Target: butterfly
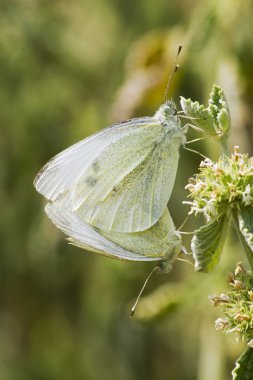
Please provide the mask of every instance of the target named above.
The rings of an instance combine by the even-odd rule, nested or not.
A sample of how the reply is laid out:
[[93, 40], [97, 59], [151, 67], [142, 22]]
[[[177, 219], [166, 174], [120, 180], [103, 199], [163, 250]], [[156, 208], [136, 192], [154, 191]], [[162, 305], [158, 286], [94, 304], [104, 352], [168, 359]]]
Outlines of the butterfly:
[[[167, 208], [167, 204], [173, 188], [179, 160], [179, 147], [186, 143], [185, 130], [181, 126], [175, 105], [172, 101], [165, 101], [153, 117], [142, 117], [128, 120], [111, 126], [77, 143], [55, 156], [43, 167], [34, 180], [34, 184], [38, 192], [45, 196], [49, 201], [45, 209], [46, 213], [56, 226], [68, 236], [70, 243], [85, 249], [114, 258], [132, 261], [158, 261], [161, 270], [167, 272], [181, 248], [181, 238], [176, 232], [173, 222]], [[176, 64], [173, 71], [176, 72], [178, 66]]]
[[111, 126], [75, 144], [57, 155], [46, 164], [35, 178], [34, 184], [38, 192], [52, 202], [60, 199], [62, 194], [66, 194], [69, 209], [73, 211], [85, 222], [97, 228], [110, 232], [132, 233], [148, 229], [158, 221], [164, 212], [173, 188], [179, 160], [179, 147], [186, 142], [185, 131], [181, 126], [175, 105], [171, 100], [160, 106], [160, 107], [153, 117], [140, 117]]
[[67, 235], [70, 244], [105, 256], [127, 261], [159, 261], [158, 266], [162, 272], [169, 272], [181, 248], [181, 240], [180, 235], [175, 232], [174, 224], [167, 208], [165, 210], [162, 216], [156, 224], [146, 231], [134, 233], [109, 233], [98, 229], [86, 223], [74, 212], [65, 207], [57, 201], [52, 203], [48, 203], [45, 209], [47, 215], [57, 227]]

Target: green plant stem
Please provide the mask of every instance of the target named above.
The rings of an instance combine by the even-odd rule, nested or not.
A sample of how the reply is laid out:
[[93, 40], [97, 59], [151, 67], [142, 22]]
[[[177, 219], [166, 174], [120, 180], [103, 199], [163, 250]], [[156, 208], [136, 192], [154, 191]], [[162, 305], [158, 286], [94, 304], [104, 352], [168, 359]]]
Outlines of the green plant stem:
[[220, 141], [222, 152], [223, 155], [228, 156], [229, 156], [229, 151], [228, 140], [228, 136], [223, 136]]
[[247, 244], [245, 240], [246, 239], [242, 239], [240, 230], [238, 222], [237, 214], [235, 210], [233, 211], [233, 215], [234, 223], [236, 228], [237, 234], [238, 235], [241, 242], [244, 248], [252, 273], [253, 271], [253, 257], [252, 252], [250, 248]]

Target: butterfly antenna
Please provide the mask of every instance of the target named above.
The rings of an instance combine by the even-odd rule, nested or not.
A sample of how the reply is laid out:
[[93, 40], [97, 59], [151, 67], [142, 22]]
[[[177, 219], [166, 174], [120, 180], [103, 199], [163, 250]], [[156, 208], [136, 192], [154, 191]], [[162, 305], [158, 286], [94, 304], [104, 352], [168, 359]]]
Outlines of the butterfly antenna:
[[149, 280], [154, 273], [159, 269], [157, 265], [156, 267], [154, 267], [152, 271], [150, 273], [146, 279], [142, 288], [131, 310], [130, 316], [132, 317], [134, 315], [137, 305], [142, 294]]
[[168, 93], [173, 79], [175, 75], [179, 68], [178, 62], [178, 58], [181, 52], [183, 46], [179, 45], [177, 53], [175, 62], [171, 70], [168, 82], [166, 87], [164, 99], [164, 103], [166, 102]]
[[181, 230], [188, 220], [189, 216], [189, 215], [188, 213], [187, 217], [186, 217], [181, 225], [177, 230], [177, 232], [181, 233], [180, 232], [180, 230]]

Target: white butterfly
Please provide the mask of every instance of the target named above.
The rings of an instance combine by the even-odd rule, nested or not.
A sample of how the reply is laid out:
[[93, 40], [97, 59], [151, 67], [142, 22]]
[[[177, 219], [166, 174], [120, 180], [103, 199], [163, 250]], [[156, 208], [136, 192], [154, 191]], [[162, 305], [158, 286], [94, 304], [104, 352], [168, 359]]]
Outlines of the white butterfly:
[[44, 166], [35, 179], [34, 183], [37, 190], [52, 202], [57, 201], [58, 212], [60, 212], [62, 196], [66, 208], [63, 212], [69, 213], [83, 223], [87, 223], [96, 228], [109, 232], [132, 233], [147, 230], [157, 222], [163, 214], [171, 194], [174, 183], [178, 165], [180, 145], [186, 143], [185, 130], [181, 127], [174, 103], [168, 100], [158, 110], [153, 117], [144, 117], [133, 119], [111, 126], [72, 146], [57, 155]]
[[144, 232], [128, 233], [106, 233], [102, 230], [98, 230], [92, 226], [84, 222], [75, 212], [63, 207], [62, 202], [48, 203], [45, 209], [46, 213], [55, 225], [67, 235], [70, 243], [79, 247], [85, 249], [113, 258], [129, 261], [160, 261], [159, 266], [161, 270], [165, 272], [171, 270], [171, 265], [174, 261], [181, 248], [181, 241], [180, 236], [176, 234], [174, 225], [167, 208], [158, 222], [152, 227]]

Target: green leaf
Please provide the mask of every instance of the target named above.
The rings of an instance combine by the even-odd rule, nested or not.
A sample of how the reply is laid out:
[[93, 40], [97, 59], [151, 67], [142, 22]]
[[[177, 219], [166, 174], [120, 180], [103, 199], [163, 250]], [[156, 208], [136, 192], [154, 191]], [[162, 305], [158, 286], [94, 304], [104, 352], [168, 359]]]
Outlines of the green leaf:
[[223, 135], [228, 134], [230, 130], [230, 124], [231, 124], [229, 108], [226, 99], [224, 92], [220, 86], [214, 85], [213, 86], [212, 91], [210, 94], [209, 105], [208, 110], [209, 108], [209, 113], [212, 115], [215, 127], [215, 130], [219, 133]]
[[195, 262], [195, 270], [199, 271], [208, 272], [212, 271], [218, 263], [223, 247], [226, 235], [229, 217], [225, 213], [220, 219], [211, 222], [201, 227], [195, 231], [191, 244], [193, 255]]
[[247, 206], [245, 207], [241, 207], [239, 208], [237, 213], [239, 229], [243, 239], [252, 252], [253, 254], [253, 207], [251, 206]]
[[241, 241], [244, 247], [248, 257], [248, 259], [252, 266], [253, 266], [253, 207], [251, 206], [247, 206], [243, 207], [238, 207], [238, 208], [234, 213], [237, 229], [238, 234]]
[[233, 380], [253, 380], [253, 349], [251, 348], [247, 348], [239, 358], [236, 362], [236, 366], [232, 372], [233, 378]]
[[181, 96], [180, 99], [180, 103], [182, 108], [187, 117], [194, 119], [192, 121], [193, 124], [202, 129], [207, 133], [213, 135], [211, 134], [216, 134], [213, 124], [213, 119], [211, 115], [209, 113], [208, 109], [203, 106], [205, 105], [200, 105], [198, 101], [193, 102], [191, 99], [185, 99], [185, 98]]
[[193, 119], [193, 124], [204, 130], [207, 134], [215, 135], [221, 137], [227, 136], [230, 131], [230, 114], [228, 105], [225, 97], [224, 92], [219, 86], [213, 85], [212, 91], [209, 99], [207, 109], [204, 105], [200, 105], [199, 102], [192, 102], [192, 100], [181, 97], [181, 106], [184, 112], [188, 117]]

